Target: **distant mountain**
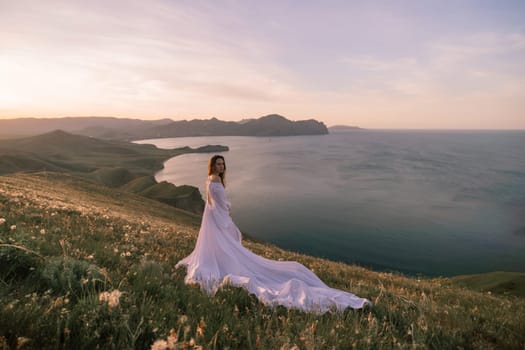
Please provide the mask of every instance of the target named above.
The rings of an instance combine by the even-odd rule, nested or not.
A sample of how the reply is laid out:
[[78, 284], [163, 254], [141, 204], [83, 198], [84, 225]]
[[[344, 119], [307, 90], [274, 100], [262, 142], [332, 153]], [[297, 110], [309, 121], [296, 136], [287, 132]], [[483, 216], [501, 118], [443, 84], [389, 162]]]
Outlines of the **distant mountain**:
[[233, 122], [221, 121], [216, 118], [175, 121], [168, 119], [149, 121], [134, 119], [124, 119], [105, 117], [74, 117], [51, 119], [24, 118], [20, 119], [0, 120], [0, 136], [19, 135], [33, 135], [59, 129], [69, 132], [109, 140], [133, 140], [155, 138], [198, 136], [281, 136], [327, 134], [328, 130], [324, 123], [312, 119], [299, 121], [291, 121], [277, 114], [273, 114], [256, 119], [245, 119], [239, 122]]
[[56, 130], [62, 130], [68, 132], [90, 136], [100, 136], [98, 135], [91, 135], [90, 133], [102, 134], [107, 133], [106, 139], [125, 139], [127, 135], [131, 135], [142, 129], [168, 124], [174, 122], [169, 119], [164, 119], [147, 121], [137, 119], [106, 117], [66, 117], [62, 118], [32, 118], [0, 119], [0, 136], [14, 135], [21, 136], [29, 136], [41, 134]]
[[335, 125], [330, 127], [327, 129], [331, 132], [343, 132], [359, 130], [363, 130], [362, 128], [355, 126], [339, 125]]
[[302, 121], [291, 121], [279, 115], [274, 114], [255, 119], [244, 120], [240, 122], [229, 122], [221, 121], [215, 118], [208, 120], [177, 121], [166, 125], [154, 127], [143, 131], [142, 137], [149, 138], [178, 137], [185, 136], [281, 136], [304, 135], [325, 134], [329, 133], [326, 127], [322, 122], [315, 121], [314, 119]]

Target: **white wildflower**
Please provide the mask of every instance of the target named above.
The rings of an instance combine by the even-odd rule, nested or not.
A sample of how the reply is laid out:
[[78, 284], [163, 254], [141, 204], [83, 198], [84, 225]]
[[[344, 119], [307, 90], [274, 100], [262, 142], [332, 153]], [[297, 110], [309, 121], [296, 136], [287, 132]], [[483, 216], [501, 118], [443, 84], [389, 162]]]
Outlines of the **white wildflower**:
[[168, 344], [166, 341], [161, 339], [162, 340], [157, 340], [152, 344], [151, 349], [152, 350], [164, 350], [169, 349]]
[[41, 229], [40, 232], [41, 235], [45, 235], [46, 232], [45, 229]]
[[122, 294], [123, 293], [118, 290], [114, 290], [111, 292], [101, 292], [99, 295], [99, 301], [103, 302], [107, 302], [109, 307], [111, 308], [119, 305], [119, 299]]
[[175, 349], [177, 341], [178, 341], [177, 332], [172, 328], [169, 333], [171, 334], [167, 337], [167, 342], [169, 347]]
[[18, 337], [17, 340], [17, 344], [16, 348], [19, 349], [23, 349], [21, 348], [25, 347], [25, 344], [29, 343], [31, 340], [30, 338], [22, 337]]
[[0, 218], [0, 225], [5, 223], [6, 221], [6, 219], [4, 218]]
[[10, 228], [10, 230], [15, 230], [16, 229], [16, 225], [11, 225]]

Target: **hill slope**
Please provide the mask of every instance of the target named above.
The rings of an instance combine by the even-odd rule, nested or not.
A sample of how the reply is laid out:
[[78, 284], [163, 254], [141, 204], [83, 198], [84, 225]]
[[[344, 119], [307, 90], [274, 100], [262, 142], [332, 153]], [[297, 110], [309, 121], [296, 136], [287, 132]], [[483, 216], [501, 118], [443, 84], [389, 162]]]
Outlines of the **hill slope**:
[[488, 273], [480, 274], [456, 276], [450, 279], [459, 286], [464, 286], [470, 289], [485, 292], [489, 292], [499, 294], [510, 294], [525, 297], [525, 273], [497, 271]]
[[[152, 145], [144, 144], [136, 144], [120, 141], [103, 140], [81, 135], [75, 135], [60, 130], [56, 130], [45, 134], [18, 139], [0, 140], [0, 163], [5, 155], [23, 155], [28, 158], [43, 159], [50, 163], [69, 171], [76, 170], [80, 172], [106, 167], [123, 167], [135, 173], [145, 175], [162, 168], [162, 164], [166, 159], [185, 152], [174, 150], [159, 149]], [[20, 168], [19, 171], [38, 170], [41, 169], [29, 168]], [[0, 175], [3, 169], [0, 165]]]
[[[80, 135], [75, 135], [59, 130], [40, 135], [18, 139], [0, 140], [0, 174], [5, 174], [26, 171], [46, 171], [63, 172], [87, 178], [108, 186], [115, 187], [124, 186], [135, 179], [147, 176], [151, 176], [157, 171], [163, 168], [163, 162], [174, 156], [187, 153], [227, 151], [228, 147], [216, 145], [209, 145], [194, 149], [187, 147], [175, 149], [160, 149], [150, 144], [136, 144], [122, 141], [110, 140], [103, 140]], [[177, 207], [201, 213], [204, 205], [198, 188], [190, 186], [178, 186], [168, 183], [158, 184], [154, 183], [149, 191], [145, 189], [138, 193], [150, 198], [154, 198]], [[161, 195], [152, 190], [161, 188], [166, 191]]]
[[12, 135], [28, 136], [41, 134], [50, 132], [57, 129], [72, 133], [78, 133], [83, 130], [82, 134], [90, 136], [98, 136], [91, 132], [102, 133], [115, 133], [106, 138], [122, 139], [126, 139], [126, 135], [132, 134], [139, 130], [146, 128], [163, 125], [173, 122], [171, 119], [151, 120], [142, 120], [125, 118], [105, 117], [65, 117], [63, 118], [26, 118], [6, 119], [0, 120], [0, 137]]
[[[525, 344], [525, 300], [521, 298], [490, 295], [456, 287], [447, 279], [413, 279], [389, 273], [381, 273], [282, 250], [270, 245], [248, 241], [242, 243], [256, 253], [272, 259], [296, 260], [311, 268], [330, 286], [350, 291], [373, 301], [374, 306], [366, 310], [322, 315], [306, 314], [298, 311], [266, 307], [240, 288], [225, 288], [211, 298], [197, 288], [184, 285], [184, 269], [173, 269], [177, 261], [191, 252], [195, 244], [200, 218], [164, 204], [68, 175], [49, 173], [0, 177], [0, 327], [0, 347], [26, 348], [150, 348], [153, 342], [168, 341], [180, 348], [192, 348], [199, 345], [208, 348], [256, 349], [327, 348], [431, 348], [522, 349]], [[147, 186], [148, 182], [135, 184], [137, 189]]]

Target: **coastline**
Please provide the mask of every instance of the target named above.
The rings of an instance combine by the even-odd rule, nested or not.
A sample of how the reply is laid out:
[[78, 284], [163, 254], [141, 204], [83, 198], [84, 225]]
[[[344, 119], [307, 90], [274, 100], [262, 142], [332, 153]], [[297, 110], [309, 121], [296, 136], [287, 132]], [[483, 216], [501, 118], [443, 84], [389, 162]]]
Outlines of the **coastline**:
[[[353, 200], [349, 202], [343, 198], [333, 198], [334, 193], [322, 183], [302, 179], [297, 183], [308, 188], [306, 193], [285, 180], [293, 173], [286, 173], [288, 166], [301, 169], [304, 163], [309, 170], [317, 161], [318, 153], [316, 143], [325, 138], [329, 145], [341, 143], [340, 135], [323, 135], [323, 137], [281, 138], [270, 144], [259, 138], [231, 138], [232, 151], [227, 155], [231, 173], [228, 184], [230, 199], [234, 205], [234, 222], [244, 231], [253, 233], [259, 240], [272, 243], [283, 248], [347, 263], [370, 267], [378, 271], [393, 271], [416, 277], [457, 276], [495, 271], [516, 271], [521, 264], [511, 264], [510, 256], [516, 262], [522, 261], [523, 256], [515, 256], [516, 247], [505, 248], [510, 254], [506, 264], [494, 264], [494, 254], [482, 247], [480, 251], [472, 243], [472, 239], [481, 244], [487, 239], [504, 244], [503, 237], [485, 235], [483, 221], [477, 220], [468, 227], [454, 226], [454, 221], [480, 212], [477, 202], [459, 202], [458, 213], [446, 205], [451, 197], [447, 194], [432, 197], [434, 192], [427, 192], [424, 198], [430, 198], [428, 205], [418, 206], [411, 212], [410, 205], [423, 197], [410, 197], [411, 187], [402, 186], [398, 188], [399, 183], [382, 179], [407, 168], [388, 168], [381, 172], [380, 182], [372, 180], [382, 164], [368, 172], [367, 168], [352, 167], [352, 174], [358, 182], [348, 183]], [[201, 188], [201, 175], [205, 170], [205, 155], [173, 159], [173, 164], [165, 166], [166, 170], [156, 174], [157, 178], [179, 184], [186, 183]], [[343, 139], [360, 143], [371, 137], [383, 139], [382, 135], [368, 134], [365, 130]], [[441, 259], [446, 252], [449, 237], [455, 241], [452, 259]], [[283, 150], [294, 157], [265, 160], [261, 158], [268, 154], [282, 154]], [[301, 223], [314, 217], [322, 217], [325, 223], [314, 226]], [[352, 241], [359, 241], [365, 248], [345, 249]], [[403, 196], [390, 196], [383, 201], [383, 194], [396, 192], [405, 189]], [[408, 225], [396, 227], [386, 224], [392, 218]], [[399, 250], [393, 249], [391, 243], [397, 239], [405, 242]], [[271, 173], [272, 182], [266, 185], [260, 174]], [[317, 211], [319, 200], [327, 205], [325, 214]], [[305, 151], [297, 151], [295, 144], [306, 145]], [[196, 138], [191, 145], [197, 145], [207, 138]], [[374, 219], [378, 215], [385, 218], [386, 222], [381, 223]], [[399, 159], [405, 163], [404, 158], [412, 153], [403, 153]], [[424, 154], [413, 160], [417, 162], [425, 160]], [[346, 208], [348, 216], [341, 216], [341, 208]], [[394, 153], [379, 153], [385, 157], [391, 157]], [[178, 175], [172, 179], [167, 178], [170, 172]], [[228, 144], [228, 138], [221, 138], [221, 143]], [[402, 136], [387, 133], [397, 140]], [[429, 170], [417, 175], [429, 176]], [[407, 254], [415, 253], [414, 259], [409, 259]], [[450, 195], [463, 188], [453, 188]], [[465, 248], [471, 249], [465, 255], [461, 252]], [[425, 137], [414, 140], [437, 140]], [[467, 166], [465, 170], [469, 173], [474, 168]], [[276, 199], [283, 205], [273, 206]], [[304, 152], [310, 155], [306, 158], [300, 158]], [[468, 256], [468, 264], [460, 263]], [[255, 202], [250, 199], [255, 195], [259, 199]], [[466, 233], [477, 232], [474, 238]], [[448, 214], [453, 214], [450, 221], [446, 219]], [[401, 209], [405, 204], [409, 205], [405, 211]], [[218, 142], [218, 137], [207, 141]], [[368, 163], [370, 158], [360, 157]], [[365, 209], [362, 203], [370, 203]], [[441, 176], [435, 180], [448, 179]], [[310, 213], [307, 218], [301, 213]], [[396, 198], [403, 199], [399, 204]], [[469, 211], [462, 212], [463, 207]], [[329, 210], [332, 206], [336, 211]]]

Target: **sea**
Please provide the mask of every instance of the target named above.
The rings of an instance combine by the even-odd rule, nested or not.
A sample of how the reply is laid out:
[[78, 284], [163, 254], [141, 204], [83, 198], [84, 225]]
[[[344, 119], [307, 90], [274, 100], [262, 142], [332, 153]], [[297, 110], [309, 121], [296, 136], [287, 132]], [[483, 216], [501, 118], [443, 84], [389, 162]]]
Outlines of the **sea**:
[[[525, 271], [525, 131], [371, 130], [358, 129], [325, 135], [278, 137], [251, 137], [229, 136], [172, 138], [144, 140], [137, 142], [153, 144], [160, 148], [197, 147], [207, 145], [227, 145], [230, 151], [220, 153], [226, 160], [226, 190], [232, 205], [232, 218], [241, 231], [259, 240], [269, 242], [286, 249], [378, 270], [433, 277], [480, 273], [492, 271]], [[208, 160], [213, 154], [202, 153], [177, 156], [165, 162], [164, 169], [155, 174], [157, 181], [167, 181], [177, 185], [187, 184], [198, 187], [204, 196]]]

